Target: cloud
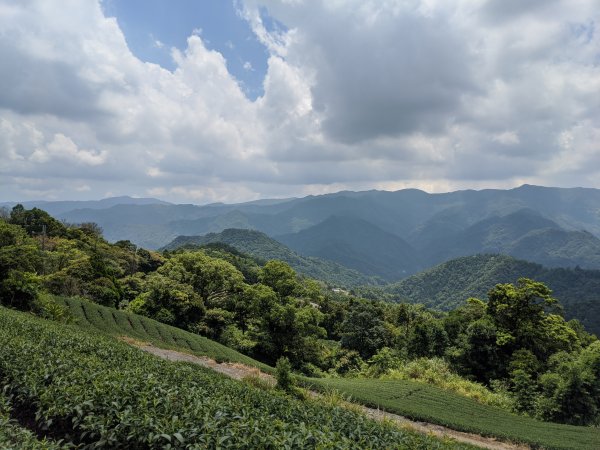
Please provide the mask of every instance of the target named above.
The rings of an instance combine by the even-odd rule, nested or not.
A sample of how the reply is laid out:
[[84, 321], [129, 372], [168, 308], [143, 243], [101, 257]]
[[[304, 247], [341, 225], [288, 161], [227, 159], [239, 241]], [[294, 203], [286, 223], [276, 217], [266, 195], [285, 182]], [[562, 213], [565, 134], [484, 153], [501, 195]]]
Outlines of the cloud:
[[54, 136], [51, 142], [41, 148], [37, 148], [28, 159], [35, 163], [46, 163], [51, 160], [58, 160], [62, 163], [93, 166], [101, 165], [105, 163], [107, 156], [107, 151], [98, 151], [79, 149], [75, 143], [69, 138], [59, 133]]
[[347, 189], [415, 187], [437, 190], [472, 187], [509, 187], [523, 182], [600, 187], [600, 35], [596, 30], [600, 13], [593, 0], [449, 2], [442, 0], [291, 1], [246, 0], [237, 6], [269, 54], [263, 95], [255, 100], [248, 99], [239, 81], [229, 73], [224, 55], [207, 47], [200, 29], [194, 30], [183, 49], [171, 49], [174, 71], [138, 60], [131, 52], [116, 19], [105, 16], [99, 2], [28, 0], [16, 3], [0, 1], [0, 85], [0, 189], [7, 198], [101, 196], [108, 190], [116, 194], [157, 195], [176, 201], [236, 201]]

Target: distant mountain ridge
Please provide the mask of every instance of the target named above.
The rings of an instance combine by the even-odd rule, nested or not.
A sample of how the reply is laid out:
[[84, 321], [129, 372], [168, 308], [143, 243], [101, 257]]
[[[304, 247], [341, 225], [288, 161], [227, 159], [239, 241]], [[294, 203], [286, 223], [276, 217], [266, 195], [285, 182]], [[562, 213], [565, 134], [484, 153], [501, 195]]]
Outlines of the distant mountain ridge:
[[283, 240], [300, 255], [313, 255], [391, 280], [396, 280], [450, 259], [477, 253], [493, 252], [507, 254], [552, 267], [579, 267], [600, 270], [600, 190], [584, 188], [551, 188], [525, 185], [518, 188], [506, 190], [459, 191], [440, 194], [430, 194], [418, 190], [345, 192], [301, 198], [256, 201], [231, 205], [215, 204], [201, 206], [165, 204], [118, 204], [103, 209], [81, 208], [60, 213], [58, 217], [69, 222], [96, 222], [103, 228], [106, 238], [112, 241], [127, 239], [141, 246], [153, 249], [163, 247], [180, 235], [197, 236], [220, 232], [229, 228], [242, 228], [260, 231], [271, 237]]
[[279, 242], [258, 231], [241, 229], [227, 229], [219, 233], [210, 233], [204, 236], [179, 236], [161, 250], [175, 250], [179, 248], [194, 247], [215, 243], [221, 243], [229, 245], [239, 251], [264, 261], [275, 259], [281, 260], [287, 263], [298, 272], [304, 275], [327, 282], [335, 286], [350, 287], [371, 284], [380, 284], [377, 280], [335, 262], [323, 260], [319, 258], [301, 256]]
[[332, 216], [318, 224], [295, 233], [277, 236], [279, 240], [301, 254], [323, 258], [337, 262], [365, 274], [373, 276], [380, 276], [387, 280], [396, 280], [423, 269], [422, 264], [416, 251], [401, 238], [380, 228], [365, 220], [350, 217]]
[[120, 196], [116, 197], [111, 197], [98, 200], [90, 200], [82, 201], [78, 200], [58, 201], [36, 201], [14, 202], [4, 202], [0, 203], [0, 207], [4, 207], [11, 208], [20, 202], [26, 209], [31, 209], [36, 207], [44, 210], [53, 216], [80, 209], [87, 209], [98, 210], [112, 207], [118, 205], [150, 205], [157, 204], [170, 205], [171, 203], [154, 198], [139, 198], [127, 196]]

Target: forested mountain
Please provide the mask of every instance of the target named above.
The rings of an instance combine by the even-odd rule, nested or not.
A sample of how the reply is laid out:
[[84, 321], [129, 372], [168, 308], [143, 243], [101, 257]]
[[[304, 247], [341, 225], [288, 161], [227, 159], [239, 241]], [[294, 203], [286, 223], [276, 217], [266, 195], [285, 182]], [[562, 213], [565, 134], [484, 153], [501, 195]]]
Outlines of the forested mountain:
[[385, 231], [365, 220], [351, 217], [333, 216], [318, 224], [296, 233], [279, 236], [276, 238], [301, 254], [324, 258], [334, 261], [371, 276], [380, 276], [387, 280], [396, 280], [416, 272], [422, 268], [418, 254], [411, 246], [398, 236]]
[[600, 267], [600, 240], [589, 232], [563, 229], [555, 222], [545, 217], [540, 213], [528, 208], [524, 208], [504, 216], [496, 215], [480, 221], [464, 229], [457, 229], [456, 225], [444, 227], [438, 222], [427, 228], [420, 235], [411, 237], [422, 258], [430, 264], [458, 257], [482, 253], [499, 253], [529, 260], [551, 267], [570, 267], [579, 266], [589, 268]]
[[429, 194], [418, 190], [346, 192], [295, 199], [267, 200], [230, 205], [214, 204], [204, 206], [161, 204], [118, 204], [102, 209], [87, 208], [61, 212], [57, 217], [71, 223], [96, 222], [103, 228], [105, 237], [110, 241], [127, 239], [146, 248], [160, 248], [180, 235], [202, 235], [230, 228], [253, 229], [284, 241], [300, 254], [317, 256], [390, 280], [397, 280], [420, 270], [460, 256], [489, 252], [503, 253], [553, 267], [579, 267], [600, 270], [600, 190], [577, 188], [569, 189], [540, 187], [525, 185], [511, 190], [460, 191], [441, 194]]
[[304, 275], [321, 280], [336, 286], [355, 286], [371, 284], [379, 284], [378, 280], [372, 278], [331, 261], [327, 261], [316, 257], [307, 257], [299, 255], [281, 243], [258, 231], [239, 229], [227, 229], [219, 233], [210, 233], [204, 236], [180, 236], [162, 249], [165, 250], [175, 250], [179, 248], [185, 248], [198, 247], [214, 243], [221, 243], [229, 245], [242, 252], [264, 261], [276, 259], [286, 262], [295, 270]]
[[565, 317], [578, 319], [590, 331], [600, 335], [600, 271], [594, 270], [555, 268], [547, 268], [537, 264], [502, 255], [492, 255], [488, 254], [463, 257], [444, 263], [394, 284], [388, 285], [380, 291], [390, 295], [390, 300], [401, 302], [421, 303], [428, 307], [448, 311], [461, 305], [468, 297], [486, 298], [488, 291], [499, 283], [514, 283], [521, 277], [535, 279], [545, 283], [564, 307]]

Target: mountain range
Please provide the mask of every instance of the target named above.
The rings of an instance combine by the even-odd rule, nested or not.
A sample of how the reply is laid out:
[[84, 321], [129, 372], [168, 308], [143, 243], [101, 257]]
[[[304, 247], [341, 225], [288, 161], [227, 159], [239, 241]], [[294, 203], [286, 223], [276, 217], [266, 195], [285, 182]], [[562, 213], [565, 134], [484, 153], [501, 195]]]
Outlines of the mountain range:
[[587, 269], [600, 269], [600, 190], [584, 188], [554, 188], [525, 185], [511, 190], [458, 191], [440, 194], [430, 194], [419, 190], [344, 192], [300, 198], [265, 200], [237, 204], [183, 205], [171, 204], [154, 199], [117, 198], [96, 202], [47, 202], [39, 206], [69, 223], [96, 222], [102, 227], [106, 238], [112, 241], [127, 239], [141, 246], [152, 249], [163, 247], [179, 236], [200, 236], [233, 228], [259, 231], [291, 248], [297, 255], [316, 257], [343, 265], [367, 276], [378, 276], [389, 282], [397, 281], [427, 268], [458, 257], [481, 253], [502, 253], [551, 267], [579, 267]]

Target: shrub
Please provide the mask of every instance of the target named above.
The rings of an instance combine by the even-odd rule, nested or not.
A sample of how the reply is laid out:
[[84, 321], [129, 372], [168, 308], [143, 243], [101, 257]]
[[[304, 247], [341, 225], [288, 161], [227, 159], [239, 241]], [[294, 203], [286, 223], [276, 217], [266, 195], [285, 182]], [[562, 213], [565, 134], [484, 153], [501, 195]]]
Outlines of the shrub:
[[294, 380], [291, 371], [291, 365], [289, 359], [286, 357], [282, 357], [277, 360], [276, 366], [276, 378], [277, 382], [276, 387], [279, 389], [292, 394], [294, 387]]

